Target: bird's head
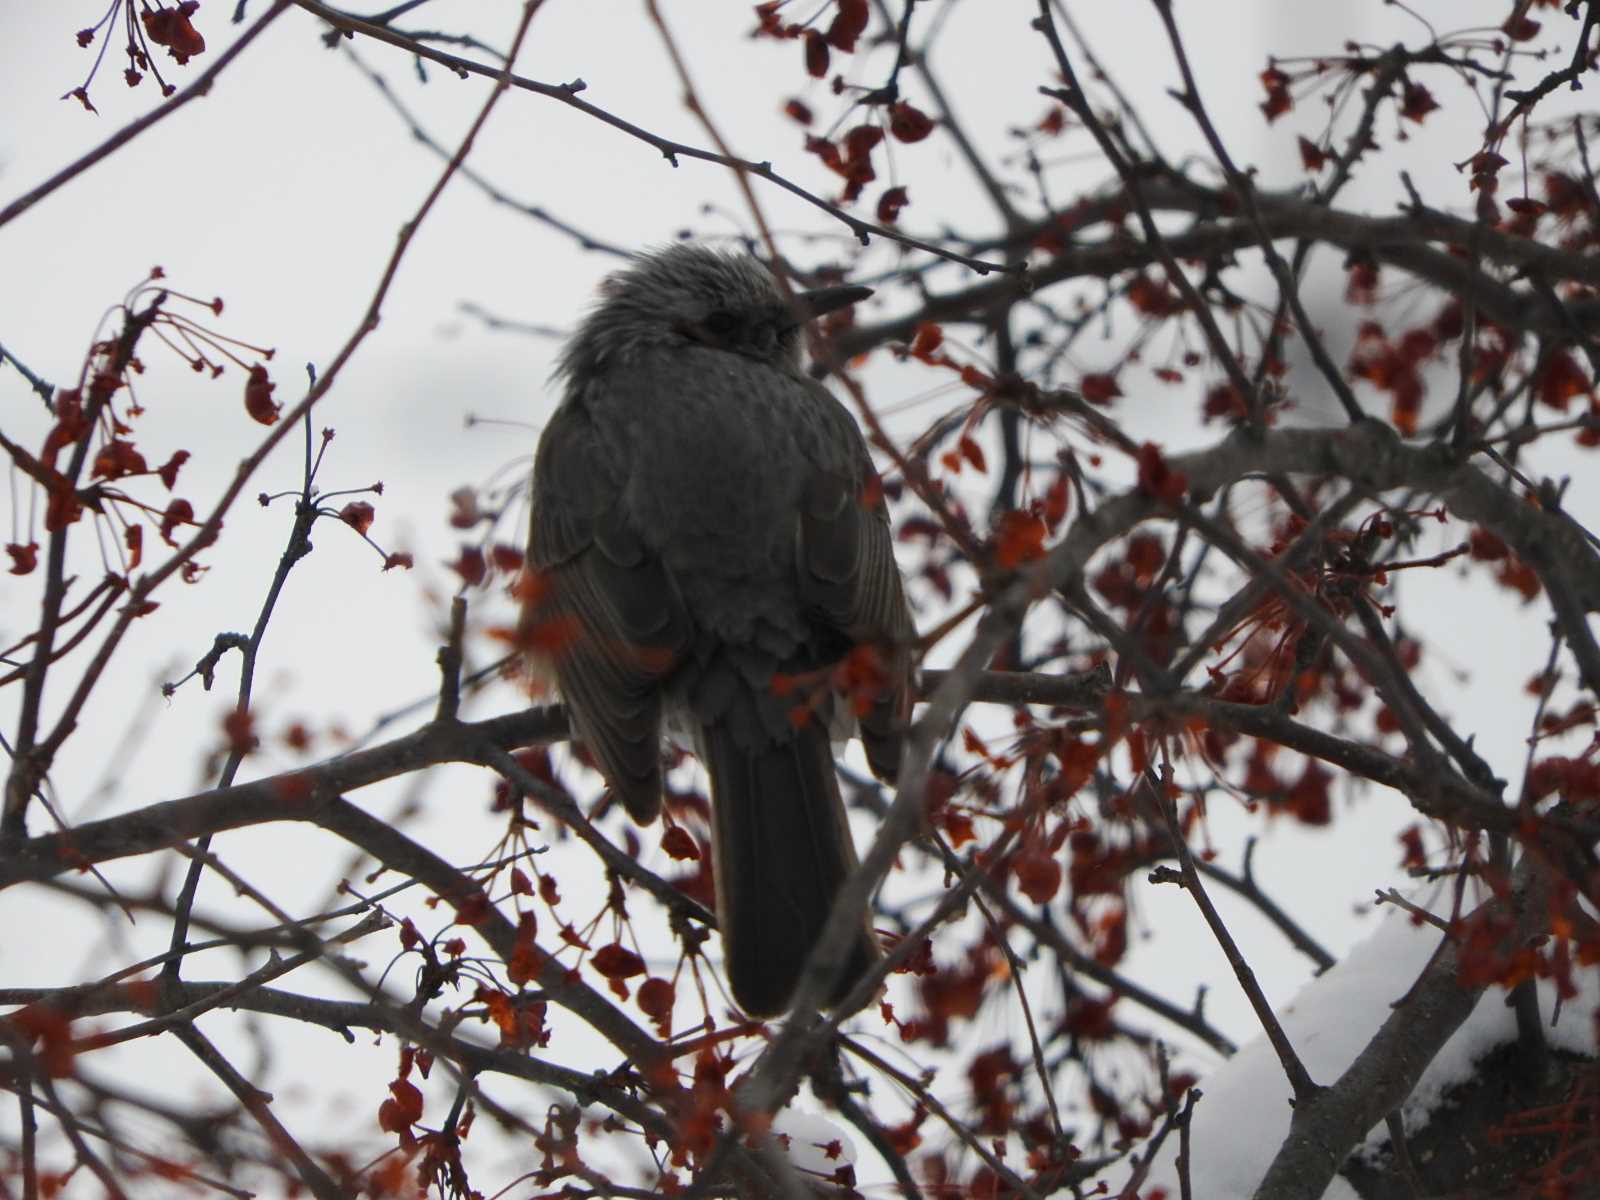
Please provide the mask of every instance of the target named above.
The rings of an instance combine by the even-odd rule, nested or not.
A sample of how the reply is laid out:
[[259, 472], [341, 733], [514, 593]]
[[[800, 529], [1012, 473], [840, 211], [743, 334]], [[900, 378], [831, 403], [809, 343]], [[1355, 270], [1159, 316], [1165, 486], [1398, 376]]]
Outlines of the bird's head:
[[830, 287], [787, 296], [767, 268], [748, 255], [722, 252], [691, 243], [681, 243], [641, 255], [631, 266], [608, 277], [600, 286], [600, 299], [581, 324], [564, 353], [559, 371], [574, 380], [651, 349], [674, 345], [699, 345], [741, 355], [783, 369], [799, 369], [802, 327], [807, 321], [871, 295], [870, 289], [856, 286]]

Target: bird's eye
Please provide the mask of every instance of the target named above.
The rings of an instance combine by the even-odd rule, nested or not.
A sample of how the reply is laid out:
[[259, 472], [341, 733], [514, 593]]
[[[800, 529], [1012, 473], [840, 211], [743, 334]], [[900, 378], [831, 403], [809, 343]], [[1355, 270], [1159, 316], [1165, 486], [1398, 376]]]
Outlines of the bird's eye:
[[734, 314], [724, 310], [719, 310], [711, 313], [704, 319], [703, 326], [706, 332], [720, 339], [725, 339], [730, 337], [737, 331], [739, 323]]

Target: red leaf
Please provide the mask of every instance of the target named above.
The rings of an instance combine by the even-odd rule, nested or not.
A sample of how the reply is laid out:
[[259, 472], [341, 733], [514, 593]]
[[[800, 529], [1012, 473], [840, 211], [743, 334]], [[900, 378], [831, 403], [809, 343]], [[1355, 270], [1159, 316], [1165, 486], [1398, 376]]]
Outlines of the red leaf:
[[828, 139], [811, 136], [807, 136], [804, 147], [806, 152], [815, 155], [829, 168], [843, 175], [844, 169], [842, 157], [837, 146]]
[[1042, 515], [1048, 527], [1053, 531], [1068, 510], [1070, 499], [1069, 482], [1066, 474], [1060, 474], [1045, 495], [1042, 510]]
[[804, 60], [807, 73], [816, 78], [824, 78], [828, 73], [830, 57], [828, 44], [822, 35], [813, 30], [807, 30], [804, 40]]
[[569, 614], [562, 614], [547, 620], [529, 623], [517, 628], [514, 639], [518, 648], [538, 658], [556, 657], [573, 645], [583, 636], [583, 628], [578, 618]]
[[1013, 872], [1017, 880], [1019, 890], [1035, 903], [1044, 904], [1054, 898], [1060, 888], [1063, 872], [1060, 864], [1053, 856], [1038, 850], [1021, 853], [1013, 864]]
[[152, 9], [146, 7], [140, 14], [150, 41], [167, 47], [169, 54], [181, 65], [186, 64], [189, 58], [204, 52], [206, 46], [204, 38], [194, 27], [189, 19], [199, 7], [198, 0], [184, 0], [177, 7]]
[[866, 184], [876, 179], [876, 173], [869, 156], [846, 161], [844, 173], [846, 180], [846, 186], [840, 196], [840, 203], [849, 204], [860, 198]]
[[1178, 311], [1181, 306], [1181, 300], [1167, 285], [1141, 273], [1131, 280], [1126, 291], [1127, 299], [1143, 314], [1153, 317], [1164, 317]]
[[986, 473], [986, 461], [980, 446], [969, 436], [963, 435], [958, 443], [958, 449], [962, 457], [972, 464], [975, 469], [981, 473]]
[[1469, 536], [1469, 553], [1473, 559], [1481, 561], [1495, 561], [1505, 558], [1509, 552], [1507, 545], [1498, 535], [1483, 527], [1474, 527]]
[[783, 111], [792, 119], [803, 126], [809, 126], [814, 119], [812, 111], [804, 102], [797, 98], [793, 98], [786, 102]]
[[1269, 67], [1258, 76], [1268, 96], [1260, 106], [1269, 124], [1293, 107], [1293, 100], [1289, 90], [1290, 78], [1282, 71], [1275, 67]]
[[422, 1118], [424, 1107], [424, 1100], [420, 1090], [406, 1079], [395, 1079], [388, 1085], [392, 1097], [380, 1106], [379, 1126], [387, 1132], [398, 1133], [409, 1132], [409, 1126]]
[[867, 0], [838, 0], [838, 6], [834, 18], [825, 35], [827, 43], [843, 52], [854, 52], [857, 41], [869, 23], [869, 9]]
[[1509, 160], [1496, 152], [1485, 150], [1474, 155], [1471, 160], [1471, 167], [1473, 175], [1485, 175], [1494, 176], [1504, 167], [1509, 165]]
[[352, 501], [344, 506], [338, 514], [339, 518], [364, 536], [375, 520], [375, 510], [370, 503], [363, 501]]
[[844, 147], [846, 165], [859, 164], [869, 160], [871, 151], [884, 139], [883, 129], [873, 125], [858, 125], [847, 132], [842, 139]]
[[1004, 569], [1010, 569], [1043, 556], [1047, 527], [1043, 519], [1034, 513], [1015, 510], [1009, 510], [1000, 514], [995, 539], [995, 556], [997, 564]]
[[1550, 172], [1543, 176], [1544, 191], [1551, 209], [1564, 219], [1573, 217], [1587, 208], [1587, 190], [1583, 183], [1572, 176], [1558, 172]]
[[1349, 303], [1368, 306], [1376, 305], [1378, 298], [1378, 287], [1381, 276], [1379, 265], [1370, 259], [1351, 261], [1348, 265], [1348, 274], [1345, 298]]
[[486, 513], [479, 507], [477, 491], [470, 487], [461, 487], [452, 492], [450, 496], [451, 510], [448, 523], [454, 528], [467, 529], [480, 522], [491, 519], [490, 514]]
[[619, 943], [614, 942], [597, 950], [591, 958], [591, 964], [597, 972], [608, 979], [619, 980], [643, 974], [646, 968], [639, 956]]
[[231, 752], [242, 754], [248, 753], [259, 745], [259, 740], [253, 732], [253, 717], [249, 710], [236, 707], [228, 711], [223, 718], [222, 727]]
[[1236, 421], [1242, 418], [1246, 412], [1245, 405], [1236, 388], [1230, 383], [1219, 383], [1208, 391], [1202, 408], [1202, 421], [1207, 422], [1214, 418], [1223, 418]]
[[1421, 829], [1414, 825], [1404, 830], [1398, 837], [1403, 849], [1402, 866], [1419, 869], [1425, 866], [1427, 857]]
[[47, 466], [53, 467], [61, 449], [73, 445], [90, 432], [91, 427], [83, 411], [81, 392], [77, 389], [65, 389], [58, 392], [56, 398], [56, 421], [47, 436], [39, 459]]
[[474, 587], [482, 583], [487, 574], [487, 563], [480, 548], [473, 546], [462, 546], [456, 561], [448, 564], [449, 568], [460, 576], [465, 586]]
[[488, 897], [480, 891], [468, 895], [455, 904], [455, 918], [457, 923], [470, 927], [480, 926], [487, 919], [490, 908]]
[[55, 532], [75, 522], [81, 518], [83, 507], [74, 490], [61, 479], [56, 485], [51, 487], [47, 499], [44, 521], [46, 531]]
[[273, 425], [278, 419], [281, 406], [271, 398], [276, 385], [271, 382], [265, 369], [261, 364], [254, 364], [250, 369], [245, 391], [245, 406], [249, 415], [262, 425]]
[[542, 1000], [514, 1004], [503, 992], [480, 987], [474, 998], [483, 1002], [490, 1018], [499, 1029], [501, 1047], [516, 1048], [548, 1045], [551, 1032], [546, 1023], [548, 1004]]
[[1155, 443], [1145, 442], [1138, 452], [1138, 485], [1140, 490], [1151, 497], [1171, 503], [1182, 501], [1188, 487], [1187, 477], [1181, 472], [1173, 471]]
[[640, 985], [637, 996], [637, 1002], [641, 1010], [659, 1026], [669, 1025], [675, 1002], [675, 989], [670, 981], [657, 977], [651, 977]]
[[193, 509], [189, 501], [176, 497], [168, 506], [164, 514], [160, 526], [160, 535], [165, 543], [175, 548], [179, 545], [173, 535], [174, 530], [180, 525], [190, 525], [195, 523]]
[[1420, 124], [1428, 114], [1440, 107], [1430, 92], [1423, 84], [1408, 82], [1403, 86], [1403, 97], [1400, 111], [1403, 118], [1409, 119]]
[[1559, 411], [1565, 411], [1574, 397], [1590, 392], [1592, 384], [1569, 350], [1563, 348], [1550, 354], [1537, 378], [1536, 384], [1539, 401]]
[[681, 861], [695, 861], [701, 858], [700, 850], [693, 837], [681, 826], [674, 825], [665, 830], [661, 840], [662, 850], [674, 859]]
[[931, 357], [942, 346], [943, 336], [941, 326], [929, 322], [924, 322], [918, 326], [910, 348], [910, 355], [925, 362], [931, 361]]
[[86, 88], [80, 86], [63, 95], [61, 99], [72, 98], [77, 99], [87, 111], [97, 114], [98, 110], [90, 102]]
[[977, 839], [973, 822], [969, 815], [954, 809], [948, 809], [940, 815], [941, 822], [953, 846], [958, 849], [968, 842]]
[[1321, 169], [1330, 157], [1327, 151], [1319, 147], [1304, 136], [1300, 136], [1297, 141], [1304, 168], [1309, 172], [1314, 172]]
[[1317, 826], [1328, 824], [1331, 819], [1331, 800], [1328, 787], [1333, 776], [1314, 760], [1308, 762], [1299, 780], [1291, 786], [1285, 797], [1286, 805], [1294, 815], [1305, 824]]
[[919, 142], [929, 136], [935, 126], [933, 120], [918, 109], [905, 101], [895, 102], [891, 108], [889, 121], [890, 131], [897, 140], [907, 143]]
[[1107, 373], [1092, 373], [1082, 377], [1080, 384], [1080, 392], [1084, 400], [1092, 403], [1104, 405], [1123, 395], [1116, 381], [1115, 376]]
[[536, 977], [544, 959], [535, 942], [537, 923], [535, 914], [529, 911], [520, 914], [512, 955], [506, 964], [508, 981], [521, 987]]
[[12, 565], [9, 572], [14, 575], [27, 575], [37, 568], [38, 548], [37, 542], [31, 542], [26, 545], [12, 543], [5, 545], [5, 550], [12, 560]]
[[37, 1040], [38, 1045], [35, 1051], [38, 1062], [51, 1078], [66, 1078], [74, 1073], [75, 1050], [71, 1027], [72, 1018], [59, 1009], [43, 1004], [32, 1004], [8, 1014], [9, 1023], [30, 1042]]
[[776, 38], [793, 37], [797, 31], [794, 27], [785, 27], [779, 18], [778, 12], [787, 0], [764, 0], [755, 6], [755, 11], [758, 21], [758, 27], [751, 36], [756, 37], [764, 36]]
[[907, 187], [897, 186], [888, 189], [880, 196], [877, 206], [877, 217], [882, 224], [891, 225], [896, 222], [901, 211], [909, 202]]
[[191, 456], [187, 450], [179, 450], [156, 472], [169, 492], [174, 488], [178, 472]]
[[102, 447], [95, 457], [92, 474], [95, 478], [114, 479], [125, 475], [145, 473], [148, 469], [144, 459], [131, 443], [124, 440], [115, 439]]

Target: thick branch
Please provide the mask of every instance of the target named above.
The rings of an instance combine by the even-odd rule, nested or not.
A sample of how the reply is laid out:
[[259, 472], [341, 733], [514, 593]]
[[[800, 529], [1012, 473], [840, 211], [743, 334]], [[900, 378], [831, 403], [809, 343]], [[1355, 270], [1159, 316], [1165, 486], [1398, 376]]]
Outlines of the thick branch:
[[[1512, 274], [1532, 273], [1550, 282], [1570, 281], [1600, 287], [1600, 256], [1569, 254], [1554, 246], [1475, 225], [1428, 208], [1386, 218], [1333, 209], [1292, 193], [1257, 193], [1262, 233], [1272, 240], [1308, 240], [1367, 255], [1473, 304], [1482, 315], [1509, 329], [1538, 336], [1571, 337], [1566, 320], [1539, 302], [1533, 290], [1510, 286], [1452, 251], [1453, 246], [1471, 243], [1484, 261]], [[1106, 221], [1113, 227], [1103, 241], [1076, 244], [1048, 261], [1032, 267], [1026, 279], [998, 278], [929, 298], [913, 313], [887, 321], [852, 326], [838, 335], [834, 348], [843, 359], [887, 343], [909, 341], [924, 321], [989, 320], [995, 306], [1022, 299], [1054, 284], [1077, 278], [1108, 278], [1159, 262], [1156, 247], [1121, 233], [1120, 213], [1127, 211], [1128, 199], [1120, 190], [1059, 213], [1052, 213], [1018, 235], [1026, 245], [1046, 233], [1061, 234], [1065, 222], [1073, 231]], [[1179, 179], [1146, 182], [1141, 195], [1155, 213], [1191, 214], [1197, 221], [1188, 229], [1163, 235], [1174, 258], [1217, 259], [1258, 245], [1261, 236], [1249, 220], [1220, 216], [1234, 206], [1227, 195]], [[1600, 328], [1600, 303], [1567, 304], [1565, 308], [1581, 329]]]
[[[1255, 1193], [1256, 1200], [1313, 1200], [1321, 1196], [1341, 1163], [1374, 1125], [1402, 1103], [1438, 1052], [1472, 1012], [1486, 988], [1484, 984], [1469, 986], [1460, 981], [1461, 951], [1458, 942], [1446, 940], [1391, 1015], [1340, 1079], [1294, 1110], [1289, 1134]], [[1518, 870], [1510, 897], [1492, 899], [1468, 920], [1484, 920], [1491, 910], [1508, 911], [1516, 920], [1501, 949], [1507, 951], [1528, 939], [1545, 915], [1529, 860]]]

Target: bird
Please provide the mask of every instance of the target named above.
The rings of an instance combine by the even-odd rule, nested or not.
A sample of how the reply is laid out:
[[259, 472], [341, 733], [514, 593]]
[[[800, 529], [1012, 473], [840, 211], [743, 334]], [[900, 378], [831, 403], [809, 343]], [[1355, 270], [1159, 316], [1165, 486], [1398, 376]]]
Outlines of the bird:
[[[896, 562], [884, 491], [860, 429], [846, 408], [801, 366], [805, 324], [871, 295], [870, 288], [842, 285], [788, 294], [768, 267], [749, 255], [684, 241], [642, 254], [600, 284], [598, 299], [569, 338], [554, 377], [565, 389], [539, 439], [532, 478], [528, 571], [519, 630], [524, 643], [551, 668], [575, 733], [634, 822], [648, 825], [661, 812], [663, 727], [683, 731], [710, 777], [713, 873], [725, 966], [733, 999], [752, 1017], [787, 1012], [841, 887], [857, 864], [829, 735], [856, 722], [872, 772], [887, 783], [895, 778], [910, 713], [913, 622]], [[838, 1006], [882, 954], [865, 909], [824, 1006]]]

